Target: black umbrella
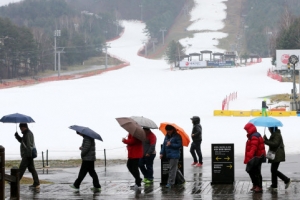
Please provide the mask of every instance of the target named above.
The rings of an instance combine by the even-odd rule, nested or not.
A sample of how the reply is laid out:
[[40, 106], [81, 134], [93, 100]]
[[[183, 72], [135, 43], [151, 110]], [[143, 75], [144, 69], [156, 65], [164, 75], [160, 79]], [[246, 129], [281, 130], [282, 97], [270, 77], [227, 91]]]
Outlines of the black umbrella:
[[[0, 120], [0, 122], [7, 123], [31, 123], [35, 122], [31, 117], [23, 114], [17, 113], [13, 113], [15, 114], [11, 114], [3, 116]], [[16, 128], [17, 130], [17, 127]]]
[[69, 127], [69, 128], [78, 132], [89, 137], [94, 138], [92, 139], [97, 139], [101, 141], [103, 141], [100, 135], [91, 129], [90, 128], [76, 125], [73, 125]]
[[1, 118], [0, 121], [4, 123], [29, 123], [36, 122], [29, 116], [17, 113], [13, 113], [15, 114], [6, 115]]

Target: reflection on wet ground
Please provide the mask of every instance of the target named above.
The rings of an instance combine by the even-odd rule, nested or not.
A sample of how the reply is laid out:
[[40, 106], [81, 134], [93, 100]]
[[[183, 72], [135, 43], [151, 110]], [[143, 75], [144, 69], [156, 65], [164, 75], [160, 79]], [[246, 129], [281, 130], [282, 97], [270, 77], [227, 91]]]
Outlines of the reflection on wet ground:
[[[142, 189], [137, 191], [131, 190], [130, 185], [134, 182], [124, 181], [113, 181], [102, 183], [102, 191], [98, 193], [94, 193], [90, 191], [91, 184], [82, 184], [79, 192], [73, 192], [70, 188], [68, 184], [58, 184], [42, 185], [39, 191], [29, 189], [27, 185], [21, 185], [21, 198], [24, 199], [133, 199], [137, 198], [158, 199], [213, 199], [219, 200], [230, 199], [252, 199], [256, 200], [263, 199], [299, 199], [300, 187], [299, 182], [293, 182], [290, 187], [286, 190], [283, 182], [279, 181], [279, 190], [275, 192], [268, 191], [267, 188], [271, 185], [270, 181], [264, 181], [263, 185], [264, 193], [253, 193], [249, 191], [253, 184], [249, 181], [237, 181], [233, 184], [221, 184], [211, 185], [209, 181], [197, 181], [193, 182], [186, 182], [185, 184], [168, 189], [160, 185], [160, 182], [156, 181], [150, 185], [143, 185]], [[6, 188], [7, 195], [9, 193], [8, 188]]]
[[[252, 199], [256, 200], [263, 199], [269, 200], [270, 199], [300, 199], [300, 177], [298, 159], [298, 155], [293, 156], [288, 156], [288, 162], [280, 164], [280, 170], [293, 180], [287, 191], [283, 182], [279, 180], [279, 189], [276, 193], [266, 190], [271, 185], [270, 176], [270, 164], [263, 164], [262, 175], [263, 173], [263, 186], [264, 192], [260, 194], [254, 194], [249, 190], [252, 186], [248, 175], [245, 171], [242, 158], [235, 158], [235, 180], [234, 184], [217, 184], [211, 185], [211, 163], [209, 159], [205, 159], [205, 165], [200, 168], [192, 167], [188, 164], [193, 161], [185, 158], [184, 175], [186, 180], [186, 184], [167, 189], [160, 185], [160, 164], [159, 160], [155, 160], [154, 171], [155, 178], [153, 185], [143, 185], [141, 190], [137, 191], [131, 190], [129, 186], [133, 184], [133, 178], [129, 172], [125, 165], [110, 166], [106, 169], [100, 168], [96, 168], [102, 188], [101, 193], [93, 193], [90, 189], [92, 186], [92, 179], [88, 174], [82, 184], [79, 192], [74, 193], [69, 186], [78, 177], [79, 168], [49, 169], [48, 174], [40, 169], [38, 171], [40, 179], [53, 182], [55, 184], [42, 184], [40, 190], [30, 190], [27, 185], [21, 185], [20, 189], [21, 199], [113, 199], [135, 199], [139, 198], [144, 199], [194, 199], [221, 200], [244, 199], [242, 200]], [[9, 189], [9, 185], [6, 185], [6, 197], [8, 198], [10, 193]], [[31, 175], [27, 172], [25, 176], [30, 177]]]

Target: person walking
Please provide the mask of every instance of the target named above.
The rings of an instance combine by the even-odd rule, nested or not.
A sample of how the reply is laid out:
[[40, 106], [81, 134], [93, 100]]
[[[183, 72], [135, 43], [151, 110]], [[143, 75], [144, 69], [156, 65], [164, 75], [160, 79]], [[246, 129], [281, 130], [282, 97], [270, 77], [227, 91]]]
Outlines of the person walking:
[[122, 141], [123, 143], [127, 144], [128, 155], [127, 166], [127, 167], [129, 171], [135, 179], [135, 184], [131, 186], [130, 187], [135, 190], [140, 190], [141, 188], [141, 183], [142, 179], [140, 178], [139, 165], [139, 159], [143, 157], [143, 147], [142, 142], [138, 139], [134, 137], [130, 134], [128, 134], [128, 138], [127, 139], [123, 138]]
[[267, 111], [268, 107], [266, 103], [266, 99], [265, 98], [262, 102], [262, 116], [268, 116], [268, 115]]
[[271, 134], [270, 138], [268, 139], [266, 135], [264, 135], [264, 143], [269, 146], [269, 151], [271, 151], [275, 152], [275, 156], [274, 160], [268, 159], [268, 163], [271, 163], [271, 179], [272, 183], [269, 189], [273, 191], [277, 191], [278, 183], [277, 177], [284, 181], [285, 185], [285, 189], [287, 189], [291, 183], [291, 179], [287, 177], [282, 173], [278, 170], [280, 163], [285, 161], [285, 153], [283, 140], [280, 129], [277, 128], [279, 127], [268, 127], [269, 131]]
[[[190, 148], [190, 152], [192, 156], [194, 161], [191, 166], [202, 167], [203, 163], [202, 158], [201, 146], [202, 140], [202, 127], [200, 124], [200, 117], [196, 116], [194, 116], [191, 118], [193, 125], [193, 127], [191, 135], [192, 141], [193, 141]], [[196, 154], [197, 153], [198, 158], [197, 160]]]
[[160, 159], [162, 159], [164, 155], [168, 160], [169, 158], [169, 171], [168, 182], [166, 186], [167, 188], [171, 188], [175, 184], [175, 180], [178, 167], [178, 163], [180, 156], [180, 150], [182, 147], [182, 140], [180, 135], [179, 135], [174, 127], [170, 125], [166, 125], [165, 129], [167, 133], [164, 140], [162, 148], [160, 152]]
[[93, 180], [93, 187], [90, 189], [94, 192], [100, 192], [101, 190], [101, 186], [99, 182], [98, 176], [95, 170], [96, 153], [95, 140], [92, 138], [82, 134], [76, 131], [77, 134], [83, 137], [83, 141], [81, 147], [78, 148], [81, 150], [81, 157], [82, 161], [80, 170], [78, 176], [78, 177], [73, 184], [69, 186], [75, 190], [75, 191], [79, 191], [81, 182], [82, 182], [85, 177], [87, 173], [89, 173]]
[[244, 128], [246, 130], [247, 134], [247, 138], [246, 147], [245, 151], [244, 164], [247, 164], [246, 170], [249, 166], [248, 165], [250, 165], [251, 159], [255, 159], [256, 156], [258, 160], [258, 161], [255, 165], [252, 163], [251, 169], [245, 171], [249, 172], [248, 173], [252, 182], [253, 186], [253, 187], [250, 189], [256, 193], [260, 193], [263, 191], [262, 186], [262, 182], [261, 167], [262, 163], [265, 159], [266, 153], [265, 148], [264, 141], [260, 134], [257, 131], [256, 127], [251, 123], [247, 123]]
[[156, 152], [155, 148], [156, 144], [156, 137], [154, 133], [148, 128], [143, 128], [144, 131], [146, 135], [146, 139], [148, 139], [144, 142], [143, 143], [143, 158], [139, 159], [139, 167], [141, 171], [144, 176], [144, 180], [142, 181], [146, 184], [150, 184], [153, 183], [153, 178], [154, 180], [153, 173], [153, 163], [156, 156]]
[[18, 132], [15, 133], [15, 137], [20, 143], [20, 151], [22, 159], [19, 168], [20, 173], [19, 175], [19, 179], [21, 180], [27, 168], [32, 175], [33, 179], [33, 185], [29, 186], [31, 188], [35, 189], [39, 189], [40, 185], [39, 178], [34, 165], [34, 161], [32, 155], [32, 149], [36, 147], [35, 146], [34, 136], [30, 129], [28, 127], [27, 123], [20, 123], [19, 126], [20, 130], [23, 135], [23, 137], [19, 136]]

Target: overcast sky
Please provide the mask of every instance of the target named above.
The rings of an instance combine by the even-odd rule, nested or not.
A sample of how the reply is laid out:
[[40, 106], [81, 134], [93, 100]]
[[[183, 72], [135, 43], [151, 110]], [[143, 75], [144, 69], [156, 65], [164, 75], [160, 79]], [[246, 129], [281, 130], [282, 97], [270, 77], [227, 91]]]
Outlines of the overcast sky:
[[18, 2], [22, 0], [0, 0], [0, 6], [8, 5], [10, 3]]

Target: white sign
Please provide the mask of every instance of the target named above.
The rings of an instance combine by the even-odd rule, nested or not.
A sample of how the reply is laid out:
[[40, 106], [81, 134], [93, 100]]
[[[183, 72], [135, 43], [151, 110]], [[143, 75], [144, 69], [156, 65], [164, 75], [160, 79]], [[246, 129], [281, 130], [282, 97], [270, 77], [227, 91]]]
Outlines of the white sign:
[[[289, 61], [289, 57], [292, 55], [294, 55], [298, 57], [299, 59], [300, 53], [300, 49], [296, 49], [294, 50], [276, 50], [276, 70], [288, 70], [287, 65]], [[297, 63], [295, 66], [295, 67], [298, 71], [300, 68], [300, 67]], [[293, 69], [293, 67], [294, 66], [290, 65], [291, 69]]]
[[206, 67], [207, 65], [206, 61], [180, 61], [180, 68], [195, 68]]

